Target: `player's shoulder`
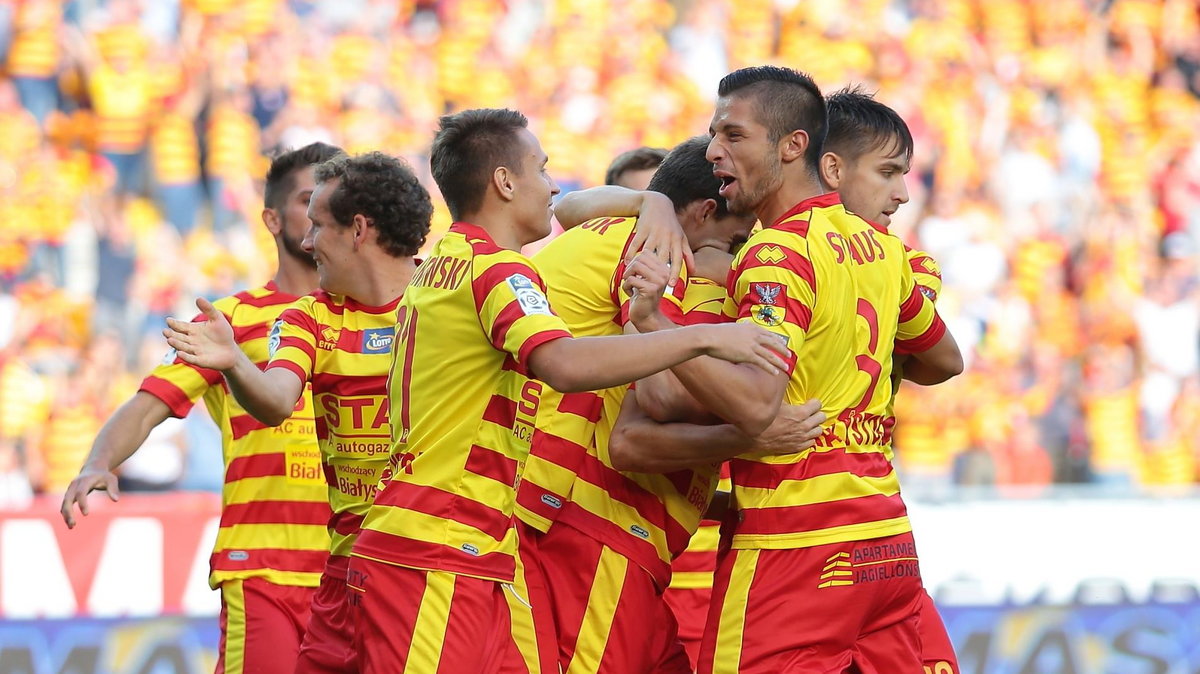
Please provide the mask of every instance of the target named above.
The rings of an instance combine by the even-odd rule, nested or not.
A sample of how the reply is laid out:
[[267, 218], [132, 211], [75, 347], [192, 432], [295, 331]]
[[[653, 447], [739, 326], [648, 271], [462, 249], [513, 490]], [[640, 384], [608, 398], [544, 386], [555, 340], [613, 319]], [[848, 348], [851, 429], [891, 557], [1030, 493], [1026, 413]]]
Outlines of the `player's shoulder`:
[[934, 257], [926, 251], [912, 248], [906, 245], [905, 250], [907, 259], [914, 273], [923, 273], [941, 277], [940, 265]]

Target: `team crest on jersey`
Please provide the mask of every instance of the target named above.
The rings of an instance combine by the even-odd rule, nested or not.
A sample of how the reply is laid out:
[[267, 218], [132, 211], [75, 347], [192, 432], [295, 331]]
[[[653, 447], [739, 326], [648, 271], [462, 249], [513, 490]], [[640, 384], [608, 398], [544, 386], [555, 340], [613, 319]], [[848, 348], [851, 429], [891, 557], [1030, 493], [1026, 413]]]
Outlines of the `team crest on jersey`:
[[756, 304], [751, 307], [751, 317], [754, 322], [765, 327], [777, 327], [783, 323], [786, 315], [786, 310], [780, 307], [767, 304]]
[[781, 297], [787, 298], [783, 285], [779, 283], [755, 283], [751, 285], [753, 299], [756, 303], [774, 306], [778, 305]]
[[547, 315], [552, 315], [548, 301], [541, 289], [528, 277], [522, 274], [513, 274], [506, 279], [507, 283], [514, 294], [524, 314], [528, 316], [536, 314]]
[[780, 247], [775, 245], [764, 245], [755, 252], [756, 259], [765, 264], [776, 264], [786, 259], [786, 255]]
[[281, 339], [281, 335], [282, 321], [277, 319], [273, 324], [272, 328], [269, 334], [268, 343], [268, 358], [274, 358], [275, 355], [280, 345]]
[[917, 288], [925, 297], [932, 301], [937, 301], [937, 295], [935, 291], [931, 288], [922, 285], [918, 285]]
[[362, 336], [361, 353], [368, 354], [377, 354], [390, 353], [395, 331], [395, 327], [388, 327], [364, 330]]
[[318, 344], [319, 348], [326, 350], [335, 350], [340, 336], [341, 331], [331, 326], [327, 326], [322, 329]]

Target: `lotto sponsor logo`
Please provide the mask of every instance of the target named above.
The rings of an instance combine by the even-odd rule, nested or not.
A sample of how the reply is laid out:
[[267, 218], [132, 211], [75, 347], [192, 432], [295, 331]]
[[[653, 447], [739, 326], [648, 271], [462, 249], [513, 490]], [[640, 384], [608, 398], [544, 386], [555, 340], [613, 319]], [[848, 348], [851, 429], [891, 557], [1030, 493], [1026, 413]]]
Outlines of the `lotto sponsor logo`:
[[361, 352], [365, 354], [385, 354], [390, 353], [394, 339], [395, 327], [382, 328], [368, 329], [363, 331], [362, 337]]

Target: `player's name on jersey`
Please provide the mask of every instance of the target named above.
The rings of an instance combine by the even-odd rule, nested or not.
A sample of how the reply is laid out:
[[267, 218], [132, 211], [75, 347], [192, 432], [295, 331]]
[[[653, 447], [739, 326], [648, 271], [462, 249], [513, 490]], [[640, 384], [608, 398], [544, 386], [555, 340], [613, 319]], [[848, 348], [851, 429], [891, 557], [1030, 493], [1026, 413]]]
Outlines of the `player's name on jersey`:
[[847, 237], [835, 232], [827, 232], [826, 236], [830, 246], [837, 254], [836, 263], [841, 264], [848, 258], [861, 265], [885, 259], [885, 248], [876, 238], [877, 232], [873, 230], [866, 231], [856, 232]]
[[883, 416], [871, 414], [858, 414], [845, 419], [838, 419], [825, 428], [816, 441], [816, 447], [875, 446], [887, 444], [891, 440], [893, 420]]
[[418, 267], [408, 285], [415, 287], [426, 287], [438, 289], [455, 289], [459, 287], [466, 276], [468, 259], [448, 256], [437, 256], [428, 259]]

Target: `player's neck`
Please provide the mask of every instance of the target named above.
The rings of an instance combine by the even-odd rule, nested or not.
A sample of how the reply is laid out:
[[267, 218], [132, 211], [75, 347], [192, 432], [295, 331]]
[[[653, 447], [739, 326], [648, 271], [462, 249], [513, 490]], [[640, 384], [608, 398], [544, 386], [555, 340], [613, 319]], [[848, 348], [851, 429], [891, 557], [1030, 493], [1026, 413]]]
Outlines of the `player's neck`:
[[393, 257], [382, 253], [381, 256], [369, 261], [364, 261], [361, 272], [355, 276], [354, 287], [349, 289], [346, 295], [362, 305], [374, 307], [386, 306], [401, 296], [408, 285], [417, 266], [413, 257]]
[[319, 284], [318, 275], [315, 268], [291, 257], [281, 252], [278, 261], [278, 268], [273, 280], [280, 292], [296, 296], [303, 296], [311, 293], [317, 289]]
[[805, 174], [803, 177], [798, 176], [790, 180], [785, 179], [780, 188], [763, 200], [755, 212], [764, 227], [770, 227], [780, 218], [802, 201], [824, 194], [826, 191], [816, 177]]
[[503, 213], [495, 210], [484, 209], [468, 217], [464, 217], [462, 221], [483, 228], [498, 246], [514, 251], [518, 251], [529, 242], [523, 240], [523, 235], [517, 223]]

